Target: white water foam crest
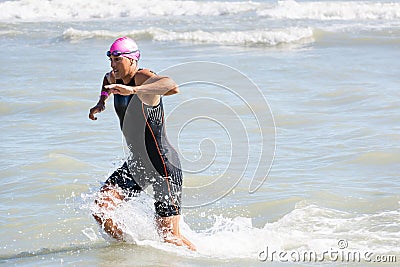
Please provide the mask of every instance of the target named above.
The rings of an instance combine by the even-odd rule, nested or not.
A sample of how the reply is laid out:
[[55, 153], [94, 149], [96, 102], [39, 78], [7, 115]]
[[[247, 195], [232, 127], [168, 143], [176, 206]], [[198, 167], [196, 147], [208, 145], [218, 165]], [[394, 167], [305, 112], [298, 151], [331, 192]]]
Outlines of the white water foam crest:
[[13, 36], [21, 34], [23, 34], [23, 32], [22, 31], [12, 30], [0, 30], [0, 36]]
[[[133, 198], [128, 201], [120, 201], [119, 199], [115, 199], [111, 197], [115, 203], [119, 203], [117, 209], [108, 209], [100, 208], [94, 201], [100, 193], [96, 193], [92, 194], [82, 195], [84, 202], [80, 209], [90, 210], [91, 214], [103, 214], [104, 218], [112, 218], [115, 224], [117, 224], [124, 233], [124, 239], [129, 242], [137, 244], [140, 244], [144, 242], [153, 241], [160, 242], [160, 240], [155, 223], [155, 215], [153, 201], [151, 197], [145, 193], [141, 193], [138, 197]], [[94, 239], [93, 235], [88, 236], [85, 230], [84, 234], [92, 240]], [[100, 234], [107, 239], [110, 239], [104, 232]]]
[[[304, 202], [299, 202], [295, 209], [275, 222], [268, 223], [262, 228], [258, 228], [252, 225], [252, 219], [243, 217], [229, 218], [222, 216], [215, 216], [213, 227], [199, 231], [193, 231], [184, 221], [182, 215], [181, 226], [181, 233], [196, 245], [198, 251], [196, 255], [223, 259], [242, 258], [256, 259], [268, 247], [269, 251], [304, 252], [314, 252], [320, 257], [326, 251], [339, 251], [338, 240], [345, 240], [348, 244], [348, 251], [370, 252], [385, 254], [396, 254], [400, 253], [398, 242], [400, 238], [400, 210], [386, 211], [373, 214], [359, 214], [341, 211], [310, 205]], [[153, 201], [149, 195], [141, 194], [138, 198], [125, 202], [115, 211], [108, 214], [118, 223], [123, 226], [127, 241], [139, 245], [144, 245], [167, 251], [184, 255], [194, 255], [187, 250], [183, 250], [172, 245], [163, 243], [158, 235], [154, 221]], [[98, 210], [93, 203], [93, 195], [85, 200], [91, 200], [89, 205], [94, 213]], [[90, 233], [90, 240], [96, 240], [92, 233]]]
[[181, 32], [169, 31], [152, 27], [147, 29], [122, 32], [115, 32], [103, 30], [87, 31], [78, 30], [71, 28], [64, 31], [63, 38], [68, 40], [75, 41], [91, 38], [115, 38], [119, 36], [129, 36], [137, 40], [144, 39], [150, 39], [158, 41], [177, 41], [203, 43], [212, 44], [235, 45], [260, 45], [275, 46], [283, 44], [306, 44], [314, 42], [312, 28], [304, 28], [292, 27], [284, 29], [276, 29], [270, 30], [266, 29], [246, 31], [236, 31], [218, 32], [220, 31], [209, 32], [200, 30], [196, 31]]
[[140, 30], [124, 31], [116, 32], [118, 31], [98, 30], [94, 30], [90, 31], [84, 30], [78, 30], [71, 27], [71, 28], [66, 29], [63, 33], [62, 37], [67, 40], [76, 41], [87, 39], [98, 38], [103, 38], [107, 39], [112, 38], [116, 38], [122, 36], [128, 36], [137, 40], [150, 40], [154, 38], [154, 36], [168, 34], [168, 31], [159, 28], [151, 27], [146, 29]]
[[264, 16], [277, 19], [306, 19], [329, 20], [351, 20], [356, 19], [367, 20], [400, 20], [400, 3], [394, 2], [381, 3], [380, 1], [323, 1], [297, 2], [293, 0], [284, 0], [274, 4], [270, 4], [248, 1], [227, 2], [219, 1], [190, 1], [168, 0], [163, 1], [151, 0], [146, 1], [134, 0], [121, 0], [117, 1], [111, 0], [88, 1], [72, 0], [68, 1], [60, 0], [18, 0], [16, 1], [8, 1], [0, 3], [0, 21], [12, 22], [19, 21], [39, 22], [46, 21], [75, 21], [92, 19], [115, 18], [122, 18], [127, 17], [134, 18], [180, 16], [212, 16], [235, 15], [247, 12], [254, 12], [256, 16]]
[[379, 1], [374, 2], [356, 1], [341, 1], [299, 2], [292, 0], [279, 1], [275, 7], [267, 9], [262, 9], [257, 11], [257, 15], [278, 19], [304, 19], [327, 20], [396, 20], [400, 20], [400, 3], [392, 2], [394, 3], [382, 3]]
[[5, 21], [57, 21], [80, 20], [107, 18], [134, 17], [138, 18], [147, 17], [174, 16], [215, 16], [240, 13], [242, 12], [255, 11], [261, 4], [252, 2], [220, 2], [214, 1], [206, 2], [167, 0], [163, 1], [151, 0], [144, 1], [136, 0], [105, 0], [91, 1], [71, 0], [67, 1], [61, 0], [49, 0], [45, 1], [41, 0], [21, 0], [17, 1], [8, 1], [0, 4], [1, 13], [0, 20]]
[[161, 34], [154, 36], [154, 39], [160, 41], [188, 41], [204, 43], [235, 45], [253, 45], [262, 44], [272, 46], [283, 44], [297, 43], [299, 42], [306, 41], [303, 43], [308, 43], [313, 42], [312, 35], [313, 37], [313, 32], [311, 28], [303, 28], [291, 27], [291, 28], [276, 30], [255, 30], [247, 31], [207, 32], [202, 30], [186, 32], [174, 32], [172, 31], [166, 34]]
[[201, 233], [194, 234], [189, 236], [196, 245], [201, 254], [222, 258], [256, 258], [267, 246], [270, 250], [292, 252], [312, 251], [320, 256], [326, 251], [338, 250], [338, 240], [346, 240], [349, 245], [348, 250], [367, 251], [377, 253], [399, 253], [398, 241], [400, 237], [400, 210], [371, 214], [358, 215], [320, 207], [313, 205], [306, 206], [297, 208], [276, 222], [266, 224], [262, 229], [252, 226], [251, 219], [239, 217], [232, 219], [217, 217], [213, 227]]

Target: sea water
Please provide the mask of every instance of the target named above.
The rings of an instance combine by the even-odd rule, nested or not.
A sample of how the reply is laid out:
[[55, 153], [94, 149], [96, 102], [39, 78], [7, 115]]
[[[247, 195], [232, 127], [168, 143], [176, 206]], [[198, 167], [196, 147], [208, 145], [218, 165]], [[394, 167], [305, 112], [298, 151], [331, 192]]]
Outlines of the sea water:
[[[1, 93], [0, 264], [6, 266], [211, 266], [249, 266], [278, 265], [293, 261], [305, 266], [310, 264], [349, 265], [400, 261], [400, 134], [399, 115], [400, 1], [393, 1], [135, 1], [63, 1], [18, 0], [0, 2]], [[199, 249], [196, 253], [160, 242], [153, 220], [154, 214], [151, 190], [122, 205], [112, 216], [124, 223], [127, 239], [124, 243], [112, 242], [99, 228], [91, 215], [94, 197], [101, 184], [126, 158], [126, 148], [111, 101], [95, 122], [88, 119], [88, 110], [97, 103], [103, 74], [111, 69], [105, 54], [113, 40], [126, 34], [139, 43], [142, 56], [138, 65], [169, 76], [180, 84], [180, 94], [164, 98], [168, 136], [180, 155], [184, 172], [182, 231]]]

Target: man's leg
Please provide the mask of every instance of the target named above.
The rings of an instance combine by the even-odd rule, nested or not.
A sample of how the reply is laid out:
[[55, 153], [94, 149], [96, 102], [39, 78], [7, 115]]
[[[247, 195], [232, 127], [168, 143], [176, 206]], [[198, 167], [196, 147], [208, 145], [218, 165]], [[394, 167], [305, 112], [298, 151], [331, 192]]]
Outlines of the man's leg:
[[158, 217], [157, 220], [159, 230], [165, 242], [171, 243], [176, 245], [179, 246], [185, 246], [189, 248], [191, 250], [196, 251], [196, 247], [187, 239], [180, 233], [179, 220], [180, 222], [180, 215], [175, 215], [177, 216], [163, 217]]
[[[94, 202], [103, 210], [107, 212], [111, 211], [116, 209], [119, 203], [121, 203], [124, 198], [117, 189], [109, 186], [106, 186], [101, 189], [99, 197]], [[101, 226], [105, 231], [108, 234], [112, 237], [118, 240], [123, 240], [123, 232], [118, 226], [111, 218], [107, 218], [104, 214], [104, 212], [99, 212], [101, 213], [96, 213], [92, 214], [95, 219]]]

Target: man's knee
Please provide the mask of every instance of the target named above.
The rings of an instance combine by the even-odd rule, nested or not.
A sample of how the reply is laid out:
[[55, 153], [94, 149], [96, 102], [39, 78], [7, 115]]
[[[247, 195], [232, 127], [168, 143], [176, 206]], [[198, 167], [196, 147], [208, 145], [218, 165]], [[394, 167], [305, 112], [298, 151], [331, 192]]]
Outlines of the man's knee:
[[120, 204], [124, 198], [123, 194], [117, 188], [108, 186], [104, 186], [100, 191], [97, 198], [95, 199], [95, 203], [101, 208], [108, 209], [112, 209], [119, 205]]

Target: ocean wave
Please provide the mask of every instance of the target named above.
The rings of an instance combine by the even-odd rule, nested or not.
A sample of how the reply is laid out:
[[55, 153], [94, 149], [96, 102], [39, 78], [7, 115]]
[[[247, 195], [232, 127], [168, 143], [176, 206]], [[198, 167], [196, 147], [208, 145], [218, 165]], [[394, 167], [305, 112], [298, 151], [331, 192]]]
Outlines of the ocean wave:
[[367, 1], [321, 1], [299, 2], [292, 0], [284, 0], [273, 3], [267, 3], [248, 1], [227, 2], [221, 1], [195, 1], [167, 0], [163, 1], [155, 0], [144, 1], [134, 0], [121, 0], [117, 1], [111, 0], [88, 1], [72, 0], [68, 1], [58, 0], [19, 0], [0, 2], [0, 8], [2, 12], [0, 16], [0, 21], [75, 21], [93, 19], [138, 18], [177, 16], [215, 16], [234, 15], [251, 12], [251, 16], [269, 17], [275, 19], [302, 19], [325, 20], [352, 20], [356, 19], [367, 20], [400, 20], [400, 3], [395, 2]]
[[400, 153], [396, 151], [391, 152], [381, 151], [370, 151], [372, 152], [368, 152], [357, 155], [354, 159], [351, 160], [347, 163], [354, 164], [358, 164], [370, 166], [387, 165], [395, 165], [399, 164]]
[[382, 3], [379, 1], [374, 2], [356, 1], [334, 1], [306, 2], [297, 2], [293, 0], [285, 0], [281, 1], [278, 1], [277, 5], [272, 8], [258, 10], [257, 15], [278, 19], [302, 19], [325, 20], [396, 20], [400, 19], [400, 3]]
[[[120, 222], [125, 231], [126, 243], [142, 247], [141, 251], [151, 251], [150, 247], [191, 259], [199, 257], [227, 260], [240, 259], [244, 260], [249, 259], [254, 262], [258, 259], [266, 264], [270, 262], [309, 263], [318, 262], [324, 264], [343, 262], [363, 263], [373, 261], [377, 255], [397, 255], [400, 251], [398, 247], [400, 210], [395, 210], [384, 211], [371, 214], [356, 214], [310, 205], [295, 209], [276, 222], [267, 223], [264, 227], [260, 228], [253, 226], [252, 219], [243, 217], [228, 218], [223, 216], [213, 216], [213, 224], [210, 228], [199, 231], [193, 230], [181, 219], [182, 233], [190, 240], [196, 244], [198, 251], [194, 254], [184, 249], [161, 242], [154, 224], [154, 214], [151, 210], [153, 204], [149, 198], [142, 194], [139, 198], [121, 204], [121, 209], [111, 213], [113, 219]], [[111, 240], [106, 235], [90, 228], [85, 228], [81, 231], [88, 240], [81, 240], [76, 244], [58, 244], [51, 247], [18, 252], [0, 253], [0, 261], [11, 261], [31, 257], [40, 257], [62, 253], [71, 253], [76, 251], [99, 250], [109, 247], [109, 243], [103, 242], [104, 239]], [[124, 261], [133, 260], [134, 254]], [[84, 211], [90, 207], [81, 207]]]
[[23, 33], [23, 32], [15, 30], [0, 30], [0, 36], [7, 36], [5, 37], [11, 36], [15, 36]]
[[[302, 253], [306, 251], [314, 251], [320, 260], [325, 250], [331, 251], [342, 250], [340, 241], [349, 242], [349, 248], [345, 251], [363, 251], [367, 250], [379, 253], [398, 253], [400, 249], [396, 246], [399, 235], [400, 210], [398, 208], [366, 214], [349, 212], [314, 205], [304, 201], [299, 201], [294, 209], [276, 221], [267, 223], [261, 228], [253, 225], [252, 218], [246, 217], [239, 217], [229, 218], [222, 215], [207, 216], [213, 222], [208, 228], [198, 231], [192, 230], [185, 220], [181, 220], [182, 233], [197, 246], [199, 255], [223, 259], [245, 258], [254, 259], [268, 246], [272, 250]], [[151, 246], [163, 250], [180, 253], [185, 252], [161, 243], [155, 226], [153, 222], [154, 214], [151, 197], [146, 194], [142, 194], [138, 197], [120, 205], [120, 209], [106, 214], [121, 224], [124, 231], [127, 242], [139, 245]], [[81, 207], [82, 211], [89, 209], [93, 212], [99, 212], [92, 199], [95, 194], [82, 194], [84, 203]], [[99, 240], [101, 235], [90, 230], [90, 235], [85, 235], [91, 240]], [[368, 243], [365, 242], [365, 237], [368, 237]], [[397, 200], [391, 198], [391, 203]], [[330, 258], [324, 258], [328, 262]]]
[[115, 32], [104, 30], [87, 31], [70, 28], [63, 32], [63, 39], [74, 41], [93, 38], [115, 38], [119, 36], [126, 35], [138, 40], [144, 40], [148, 39], [158, 41], [178, 41], [202, 43], [212, 44], [233, 45], [257, 45], [276, 46], [284, 44], [305, 44], [313, 42], [313, 30], [310, 28], [303, 28], [291, 27], [284, 29], [278, 29], [270, 30], [266, 29], [246, 31], [228, 31], [224, 32], [220, 31], [202, 31], [202, 30], [182, 32], [170, 31], [158, 28], [150, 28], [142, 30], [137, 30], [122, 32]]
[[41, 0], [20, 0], [0, 3], [0, 8], [2, 12], [0, 16], [0, 20], [5, 21], [9, 20], [16, 21], [58, 21], [81, 20], [107, 18], [136, 17], [137, 18], [167, 16], [215, 16], [233, 14], [250, 11], [255, 11], [260, 5], [260, 3], [252, 2], [218, 2], [214, 1], [208, 2], [184, 1], [172, 0], [159, 1], [155, 0], [142, 1], [136, 0], [124, 0], [114, 1], [110, 0], [88, 1], [72, 0], [68, 1], [60, 0], [45, 1]]
[[161, 34], [166, 34], [169, 32], [159, 28], [149, 27], [151, 28], [141, 30], [123, 31], [94, 30], [91, 31], [87, 30], [81, 30], [75, 29], [71, 27], [67, 29], [63, 32], [62, 37], [67, 40], [73, 41], [77, 41], [86, 39], [101, 38], [107, 39], [110, 38], [116, 38], [122, 36], [128, 36], [135, 39], [140, 40], [149, 40], [154, 39], [154, 36]]
[[[357, 214], [301, 203], [297, 203], [296, 208], [275, 222], [268, 223], [262, 228], [253, 227], [251, 218], [236, 217], [232, 219], [217, 216], [213, 226], [209, 229], [198, 234], [188, 235], [198, 247], [200, 253], [214, 257], [223, 258], [247, 257], [252, 258], [260, 256], [260, 252], [265, 251], [266, 245], [270, 250], [282, 251], [298, 253], [302, 253], [306, 251], [314, 251], [321, 260], [323, 252], [330, 249], [341, 251], [340, 240], [350, 244], [348, 251], [373, 251], [377, 253], [399, 253], [399, 248], [395, 245], [399, 237], [398, 224], [400, 217], [400, 210], [395, 210], [378, 212], [373, 214]], [[365, 236], [369, 237], [366, 245]], [[327, 263], [330, 258], [325, 258]], [[234, 256], [231, 251], [235, 251]]]

